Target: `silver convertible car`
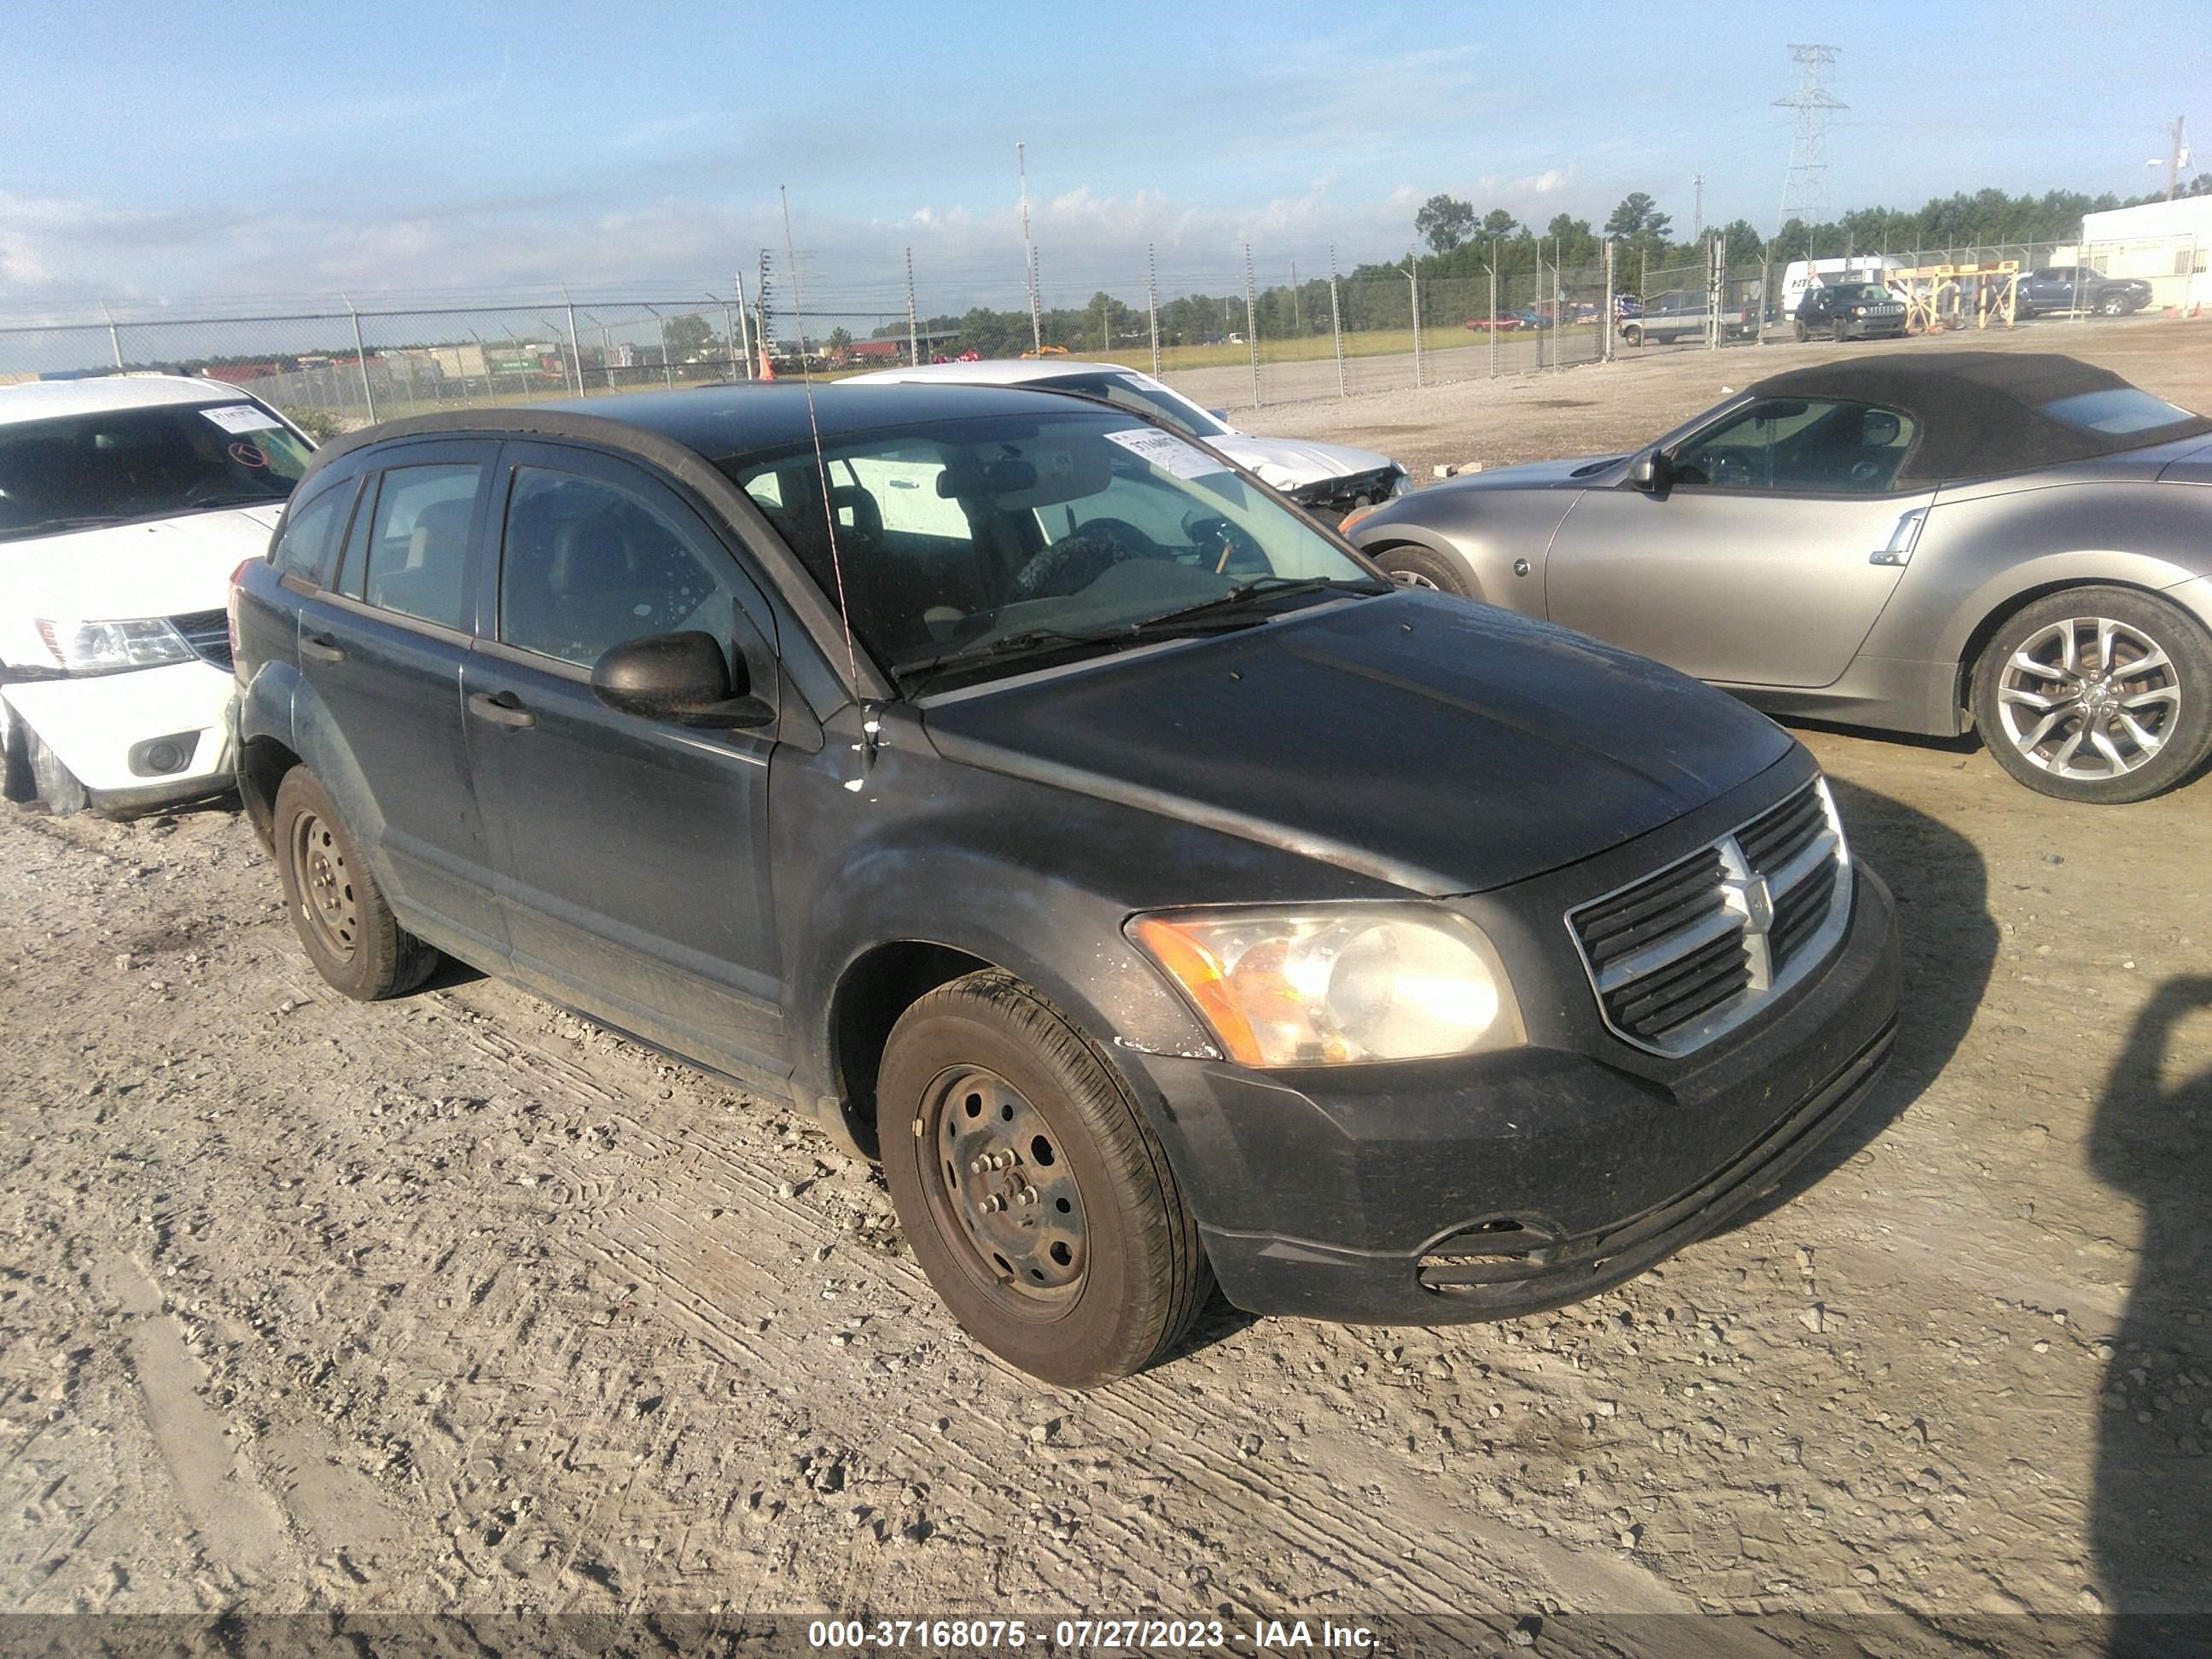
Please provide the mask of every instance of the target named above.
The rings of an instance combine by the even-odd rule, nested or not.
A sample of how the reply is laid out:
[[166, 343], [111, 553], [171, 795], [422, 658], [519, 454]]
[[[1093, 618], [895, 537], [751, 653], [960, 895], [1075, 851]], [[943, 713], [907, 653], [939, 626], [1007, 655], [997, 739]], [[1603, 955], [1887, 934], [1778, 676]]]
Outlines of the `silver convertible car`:
[[1580, 629], [1722, 686], [1769, 713], [1941, 736], [1977, 731], [2011, 775], [2044, 793], [2093, 804], [2136, 801], [2183, 781], [2212, 753], [2212, 422], [2076, 360], [2045, 354], [1958, 351], [1862, 359], [1791, 371], [1761, 381], [1634, 453], [1509, 467], [1454, 480], [1347, 518], [1344, 533], [1400, 581], [1462, 593]]

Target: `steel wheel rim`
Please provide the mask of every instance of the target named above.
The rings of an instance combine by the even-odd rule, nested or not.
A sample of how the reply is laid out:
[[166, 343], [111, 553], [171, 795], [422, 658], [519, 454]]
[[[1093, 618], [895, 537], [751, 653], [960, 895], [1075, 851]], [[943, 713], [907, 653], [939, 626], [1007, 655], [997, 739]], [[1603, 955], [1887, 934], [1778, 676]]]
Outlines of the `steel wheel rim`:
[[1081, 1194], [1059, 1135], [1027, 1097], [999, 1073], [982, 1067], [958, 1067], [940, 1074], [924, 1098], [920, 1151], [924, 1191], [938, 1232], [968, 1275], [1007, 1312], [1019, 1318], [1046, 1319], [1059, 1316], [1079, 1297], [1088, 1273], [1088, 1228]]
[[1418, 572], [1400, 570], [1390, 573], [1395, 582], [1404, 586], [1441, 592], [1440, 585], [1433, 580]]
[[1998, 684], [1999, 717], [2007, 738], [2023, 759], [2055, 776], [2075, 781], [2097, 781], [2124, 776], [2150, 763], [2160, 751], [2183, 712], [2179, 672], [2158, 642], [2139, 628], [2107, 617], [2079, 617], [2052, 623], [2028, 635], [2008, 659]]
[[351, 873], [341, 846], [330, 826], [316, 813], [306, 812], [295, 822], [292, 835], [293, 866], [300, 888], [300, 908], [325, 950], [339, 960], [349, 962], [356, 947], [359, 933], [359, 910]]

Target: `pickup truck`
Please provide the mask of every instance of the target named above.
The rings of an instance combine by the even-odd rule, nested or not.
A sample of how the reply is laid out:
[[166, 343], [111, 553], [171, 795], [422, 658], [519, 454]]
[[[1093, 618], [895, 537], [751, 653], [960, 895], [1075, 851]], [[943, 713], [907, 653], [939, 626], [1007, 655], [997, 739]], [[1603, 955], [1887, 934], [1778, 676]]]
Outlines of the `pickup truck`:
[[[1623, 316], [1619, 324], [1620, 337], [1632, 347], [1650, 341], [1664, 343], [1691, 336], [1705, 336], [1708, 326], [1708, 297], [1703, 290], [1672, 290], [1644, 299], [1640, 316]], [[1724, 338], [1747, 339], [1757, 337], [1759, 325], [1755, 306], [1724, 306], [1719, 315]]]
[[2023, 318], [2041, 312], [2081, 310], [2112, 316], [2129, 314], [2148, 304], [2153, 295], [2149, 283], [2139, 279], [2111, 278], [2092, 269], [2062, 266], [2037, 269], [2023, 274], [2018, 280], [2014, 314]]

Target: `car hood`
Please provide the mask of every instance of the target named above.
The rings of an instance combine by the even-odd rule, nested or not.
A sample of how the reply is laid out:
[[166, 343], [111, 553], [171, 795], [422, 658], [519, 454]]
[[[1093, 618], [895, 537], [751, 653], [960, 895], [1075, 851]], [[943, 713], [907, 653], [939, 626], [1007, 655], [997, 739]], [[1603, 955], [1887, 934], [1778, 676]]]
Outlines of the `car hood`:
[[99, 527], [0, 544], [0, 586], [5, 592], [4, 608], [14, 617], [100, 620], [168, 616], [222, 608], [228, 600], [228, 577], [241, 561], [264, 553], [284, 504], [279, 501], [264, 506], [204, 512], [173, 518]]
[[1333, 478], [1349, 477], [1390, 467], [1395, 464], [1388, 457], [1352, 447], [1313, 441], [1273, 438], [1237, 434], [1207, 440], [1211, 446], [1253, 472], [1274, 489], [1288, 490]]
[[1545, 623], [1437, 595], [1410, 592], [1300, 612], [1275, 623], [1157, 652], [1103, 659], [1080, 671], [960, 693], [924, 705], [925, 730], [946, 759], [1154, 811], [1434, 896], [1489, 890], [1582, 860], [1657, 828], [1746, 781], [1790, 753], [1794, 739], [1735, 700], [1656, 664]]
[[1623, 455], [1589, 456], [1520, 464], [1474, 473], [1463, 473], [1431, 489], [1448, 490], [1551, 488], [1571, 484], [1583, 485], [1591, 480], [1574, 478], [1574, 473], [1597, 462], [1617, 462], [1626, 458]]

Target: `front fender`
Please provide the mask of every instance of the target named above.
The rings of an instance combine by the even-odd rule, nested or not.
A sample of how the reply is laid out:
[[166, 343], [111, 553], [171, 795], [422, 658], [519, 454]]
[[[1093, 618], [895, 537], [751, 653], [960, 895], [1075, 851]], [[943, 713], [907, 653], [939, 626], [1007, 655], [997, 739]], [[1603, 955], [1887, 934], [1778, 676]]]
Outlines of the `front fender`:
[[[1467, 574], [1474, 598], [1532, 617], [1545, 617], [1544, 562], [1553, 537], [1580, 494], [1540, 489], [1445, 488], [1407, 496], [1359, 522], [1351, 539], [1370, 557], [1392, 545], [1418, 545], [1452, 562]], [[1525, 560], [1529, 574], [1518, 574], [1516, 565]]]

